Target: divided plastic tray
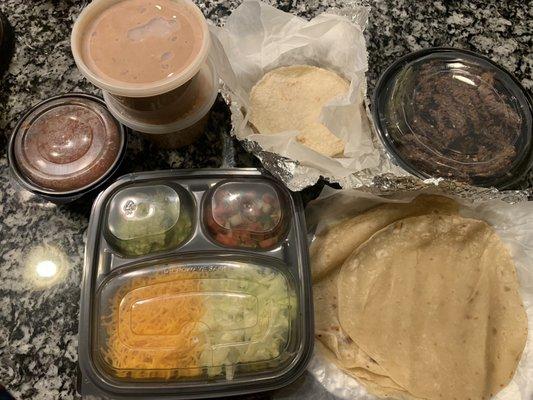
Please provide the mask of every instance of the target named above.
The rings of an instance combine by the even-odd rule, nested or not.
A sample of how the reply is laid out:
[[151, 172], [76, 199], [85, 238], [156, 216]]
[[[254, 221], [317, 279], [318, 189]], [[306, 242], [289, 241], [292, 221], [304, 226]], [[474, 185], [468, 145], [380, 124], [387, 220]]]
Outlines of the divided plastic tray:
[[312, 351], [313, 327], [311, 289], [302, 201], [271, 177], [255, 169], [207, 169], [152, 172], [126, 175], [100, 194], [93, 207], [88, 232], [80, 311], [79, 364], [81, 375], [80, 390], [82, 394], [111, 399], [139, 398], [148, 399], [178, 399], [218, 397], [276, 389], [291, 383], [305, 370]]

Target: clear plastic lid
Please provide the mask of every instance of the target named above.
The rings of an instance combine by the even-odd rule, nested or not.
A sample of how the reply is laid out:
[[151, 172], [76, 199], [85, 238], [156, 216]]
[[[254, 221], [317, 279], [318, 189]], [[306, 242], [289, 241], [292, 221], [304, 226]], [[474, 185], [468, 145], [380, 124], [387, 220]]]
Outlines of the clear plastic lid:
[[283, 265], [272, 264], [266, 258], [260, 261], [239, 261], [223, 256], [208, 258], [187, 258], [183, 255], [180, 261], [171, 262], [157, 261], [149, 264], [118, 269], [103, 282], [96, 294], [97, 303], [93, 329], [95, 333], [92, 350], [96, 364], [103, 373], [115, 379], [130, 381], [231, 380], [252, 374], [271, 374], [287, 366], [295, 355], [297, 333], [294, 322], [298, 311], [292, 278], [282, 272]]
[[137, 256], [175, 248], [188, 239], [192, 231], [192, 208], [190, 202], [190, 198], [184, 189], [163, 184], [155, 184], [153, 185], [140, 185], [123, 188], [112, 197], [108, 205], [107, 220], [107, 229], [110, 243], [122, 254], [128, 256]]
[[210, 193], [204, 206], [204, 222], [214, 241], [225, 246], [264, 249], [269, 249], [277, 245], [285, 236], [288, 226], [288, 222], [285, 213], [288, 208], [286, 199], [278, 189], [271, 182], [247, 180], [248, 181], [227, 181], [215, 186]]
[[124, 135], [121, 127], [101, 102], [84, 95], [66, 95], [43, 102], [28, 113], [18, 125], [14, 133], [13, 144], [13, 152], [18, 169], [29, 181], [39, 188], [55, 193], [64, 194], [82, 190], [101, 180], [115, 165], [118, 161], [124, 145]]
[[411, 54], [399, 60], [385, 72], [376, 88], [374, 103], [375, 120], [382, 140], [401, 165], [411, 172], [422, 177], [442, 177], [482, 186], [508, 187], [520, 180], [531, 166], [532, 116], [531, 102], [523, 88], [510, 74], [489, 60], [474, 53], [453, 49], [430, 49]]
[[75, 62], [83, 75], [95, 85], [112, 94], [129, 97], [147, 97], [159, 95], [173, 90], [189, 81], [196, 74], [207, 57], [210, 46], [210, 37], [207, 23], [200, 9], [190, 0], [94, 0], [82, 10], [73, 27], [71, 38], [71, 47]]

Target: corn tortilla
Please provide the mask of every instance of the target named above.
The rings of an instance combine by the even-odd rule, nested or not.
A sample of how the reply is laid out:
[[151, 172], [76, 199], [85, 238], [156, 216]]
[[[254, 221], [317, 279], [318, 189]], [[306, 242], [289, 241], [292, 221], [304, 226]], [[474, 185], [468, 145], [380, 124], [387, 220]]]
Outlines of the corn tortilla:
[[330, 157], [341, 156], [344, 151], [345, 143], [331, 132], [327, 127], [320, 122], [320, 115], [323, 107], [331, 100], [348, 92], [349, 84], [346, 80], [333, 72], [325, 69], [307, 65], [297, 65], [278, 68], [267, 73], [252, 89], [250, 96], [250, 121], [260, 134], [275, 134], [286, 131], [299, 131], [297, 138], [299, 142], [313, 150]]

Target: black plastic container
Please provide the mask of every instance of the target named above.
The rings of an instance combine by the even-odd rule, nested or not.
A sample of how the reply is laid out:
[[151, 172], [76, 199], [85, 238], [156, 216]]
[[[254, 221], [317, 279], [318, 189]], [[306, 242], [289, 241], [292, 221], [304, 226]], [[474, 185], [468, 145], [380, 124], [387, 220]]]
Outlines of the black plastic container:
[[13, 55], [14, 45], [14, 35], [13, 30], [4, 14], [0, 11], [0, 77], [7, 69]]
[[27, 190], [49, 201], [59, 204], [69, 203], [94, 193], [115, 176], [124, 157], [127, 145], [127, 129], [116, 120], [107, 109], [102, 99], [93, 95], [78, 93], [73, 93], [53, 97], [38, 104], [25, 114], [18, 123], [9, 141], [8, 158], [13, 176]]
[[277, 389], [295, 381], [305, 370], [313, 348], [313, 319], [311, 287], [303, 206], [299, 195], [292, 193], [270, 176], [256, 169], [203, 169], [162, 171], [125, 175], [99, 195], [93, 206], [88, 231], [81, 299], [79, 348], [80, 388], [82, 395], [106, 399], [171, 399], [216, 398]]
[[533, 163], [533, 103], [528, 93], [511, 74], [489, 59], [471, 51], [449, 48], [431, 48], [411, 53], [397, 60], [382, 74], [375, 88], [372, 108], [378, 135], [395, 162], [409, 172], [421, 178], [440, 177], [468, 183], [476, 186], [495, 187], [500, 189], [515, 188], [522, 184]]

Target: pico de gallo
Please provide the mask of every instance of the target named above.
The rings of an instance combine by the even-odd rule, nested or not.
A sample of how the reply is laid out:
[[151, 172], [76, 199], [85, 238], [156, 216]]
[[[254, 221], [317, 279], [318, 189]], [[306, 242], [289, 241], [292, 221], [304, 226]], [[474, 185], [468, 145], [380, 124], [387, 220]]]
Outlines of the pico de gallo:
[[265, 183], [227, 183], [216, 188], [212, 195], [210, 203], [204, 215], [206, 225], [210, 233], [219, 244], [230, 247], [237, 247], [269, 249], [277, 245], [286, 233], [286, 225], [282, 214], [280, 198], [274, 187]]

